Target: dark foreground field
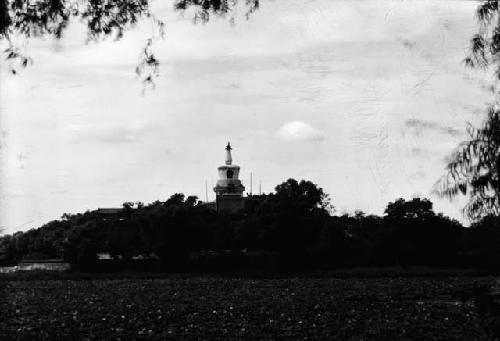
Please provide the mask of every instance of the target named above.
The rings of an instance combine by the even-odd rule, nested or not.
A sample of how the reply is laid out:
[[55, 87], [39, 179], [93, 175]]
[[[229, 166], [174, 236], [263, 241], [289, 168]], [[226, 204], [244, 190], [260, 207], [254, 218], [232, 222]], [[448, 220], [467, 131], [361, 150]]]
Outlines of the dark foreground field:
[[492, 280], [485, 278], [404, 278], [340, 279], [325, 278], [259, 279], [194, 278], [88, 280], [58, 280], [0, 281], [2, 294], [0, 304], [0, 336], [2, 340], [76, 340], [185, 339], [196, 340], [227, 339], [308, 339], [373, 340], [409, 339], [420, 340], [487, 340], [471, 301], [464, 303], [460, 300], [461, 292], [471, 288], [474, 281], [485, 283]]

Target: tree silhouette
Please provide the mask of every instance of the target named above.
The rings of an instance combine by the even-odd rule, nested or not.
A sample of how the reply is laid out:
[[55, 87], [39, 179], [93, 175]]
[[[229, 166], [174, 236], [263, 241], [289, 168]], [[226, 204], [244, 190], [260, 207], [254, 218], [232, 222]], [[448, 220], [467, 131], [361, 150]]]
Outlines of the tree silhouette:
[[[212, 15], [223, 17], [230, 15], [230, 22], [235, 23], [234, 10], [238, 4], [238, 0], [178, 0], [175, 5], [176, 10], [185, 10], [191, 7], [195, 7], [195, 14], [193, 20], [196, 23], [200, 22], [203, 23], [207, 23]], [[247, 19], [255, 11], [259, 8], [259, 0], [245, 0], [245, 4], [247, 8], [245, 15]]]
[[[154, 86], [154, 80], [159, 74], [160, 63], [153, 50], [153, 44], [156, 40], [165, 38], [165, 23], [154, 15], [150, 7], [150, 0], [0, 0], [0, 41], [8, 41], [8, 48], [4, 50], [5, 59], [11, 63], [9, 69], [12, 74], [16, 74], [20, 68], [30, 65], [33, 61], [16, 43], [17, 38], [23, 38], [28, 39], [33, 37], [48, 36], [60, 39], [63, 35], [71, 20], [78, 20], [86, 25], [87, 41], [98, 41], [109, 38], [120, 40], [128, 30], [132, 28], [141, 20], [150, 20], [154, 29], [141, 50], [140, 60], [135, 70], [145, 86]], [[176, 10], [183, 11], [194, 8], [194, 22], [207, 23], [212, 15], [223, 17], [233, 12], [239, 0], [178, 0], [173, 4]], [[247, 8], [247, 17], [259, 7], [259, 0], [244, 0]], [[229, 20], [234, 23], [234, 15]]]
[[172, 195], [171, 195], [167, 201], [165, 202], [165, 206], [176, 205], [181, 205], [183, 204], [185, 199], [185, 195], [182, 193], [176, 193]]
[[8, 41], [9, 47], [4, 51], [6, 59], [10, 62], [10, 72], [15, 74], [20, 66], [25, 67], [33, 62], [14, 42], [19, 37], [28, 39], [33, 37], [50, 36], [59, 39], [63, 36], [65, 30], [72, 19], [77, 19], [84, 23], [87, 29], [87, 41], [98, 41], [110, 37], [116, 40], [120, 40], [126, 31], [136, 25], [140, 19], [149, 19], [154, 25], [156, 30], [146, 42], [143, 48], [139, 64], [135, 71], [146, 85], [151, 85], [158, 74], [158, 68], [159, 62], [152, 51], [151, 46], [154, 39], [164, 36], [164, 23], [155, 17], [151, 11], [148, 0], [87, 0], [83, 1], [71, 0], [0, 0], [0, 39]]
[[[474, 128], [469, 123], [468, 128], [469, 140], [460, 144], [452, 156], [447, 168], [447, 172], [435, 185], [434, 189], [440, 195], [451, 198], [459, 194], [468, 195], [470, 200], [464, 209], [464, 213], [473, 220], [477, 220], [489, 214], [498, 214], [500, 206], [500, 113], [498, 103], [488, 108], [487, 116], [481, 128]], [[487, 69], [495, 73], [497, 80], [491, 89], [496, 96], [500, 95], [497, 86], [500, 79], [500, 29], [499, 0], [486, 0], [480, 4], [476, 12], [479, 23], [479, 31], [471, 39], [470, 55], [465, 58], [465, 63], [468, 67]]]
[[339, 236], [338, 230], [330, 222], [330, 216], [327, 208], [331, 206], [329, 197], [320, 187], [310, 181], [289, 179], [275, 187], [275, 193], [259, 197], [251, 200], [246, 210], [245, 220], [239, 234], [241, 238], [239, 244], [248, 249], [274, 251], [281, 255], [283, 263], [286, 267], [303, 267], [309, 265], [311, 261], [321, 255], [331, 255], [336, 254], [331, 250], [336, 244], [332, 241]]
[[426, 199], [415, 198], [410, 201], [407, 201], [401, 198], [393, 202], [390, 202], [385, 210], [386, 217], [389, 219], [406, 219], [411, 218], [415, 219], [424, 220], [432, 217], [435, 215], [432, 209], [433, 204], [430, 200]]
[[374, 244], [373, 257], [383, 263], [404, 264], [435, 264], [440, 265], [451, 264], [458, 250], [461, 233], [461, 225], [457, 222], [434, 212], [432, 202], [427, 199], [415, 198], [407, 201], [401, 198], [388, 204], [385, 212], [385, 216], [378, 228], [378, 233], [373, 237]]
[[[280, 270], [323, 269], [341, 266], [362, 266], [408, 264], [431, 265], [500, 265], [500, 218], [489, 216], [468, 228], [461, 226], [459, 222], [434, 212], [429, 199], [395, 200], [388, 204], [383, 217], [365, 214], [359, 211], [352, 215], [332, 216], [324, 207], [329, 200], [321, 188], [310, 181], [289, 179], [275, 187], [275, 193], [246, 197], [244, 210], [235, 214], [220, 214], [208, 205], [199, 204], [196, 197], [175, 193], [164, 202], [158, 201], [143, 205], [126, 202], [122, 211], [128, 210], [127, 214], [104, 216], [98, 210], [75, 214], [66, 214], [59, 220], [52, 221], [39, 228], [0, 237], [0, 263], [14, 265], [22, 259], [64, 258], [80, 271], [102, 271], [104, 264], [114, 264], [116, 272], [143, 260], [157, 270], [190, 270], [194, 264], [199, 270], [222, 269], [245, 271], [245, 267]], [[98, 260], [98, 253], [108, 253], [114, 258], [110, 262]]]
[[494, 214], [498, 215], [500, 206], [500, 152], [500, 112], [490, 107], [487, 118], [482, 127], [477, 129], [469, 128], [471, 139], [461, 144], [447, 167], [448, 172], [436, 185], [438, 193], [450, 197], [460, 194], [471, 196], [469, 202], [463, 210], [471, 219], [476, 220], [489, 214]]
[[298, 182], [294, 179], [288, 179], [287, 181], [275, 187], [277, 199], [285, 205], [296, 208], [300, 210], [310, 211], [315, 208], [330, 209], [331, 207], [330, 199], [328, 194], [324, 193], [323, 189], [310, 181], [302, 180]]

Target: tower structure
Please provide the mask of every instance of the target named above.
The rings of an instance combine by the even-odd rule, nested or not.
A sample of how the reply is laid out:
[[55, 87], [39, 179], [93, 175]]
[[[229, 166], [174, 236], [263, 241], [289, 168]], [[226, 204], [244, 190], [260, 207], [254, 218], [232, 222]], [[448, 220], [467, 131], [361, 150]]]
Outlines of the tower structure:
[[232, 164], [231, 146], [229, 141], [225, 149], [226, 150], [225, 165], [218, 167], [219, 178], [214, 189], [216, 196], [216, 204], [218, 212], [236, 212], [243, 209], [245, 204], [243, 193], [245, 189], [238, 177], [239, 177], [240, 167]]

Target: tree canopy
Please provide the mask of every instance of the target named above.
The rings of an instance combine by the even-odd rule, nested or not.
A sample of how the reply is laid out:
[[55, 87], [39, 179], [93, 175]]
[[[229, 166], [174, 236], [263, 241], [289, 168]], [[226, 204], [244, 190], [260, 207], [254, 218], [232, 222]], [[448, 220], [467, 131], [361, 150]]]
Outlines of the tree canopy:
[[[387, 204], [384, 216], [368, 215], [358, 211], [353, 215], [336, 216], [331, 214], [330, 199], [319, 186], [310, 181], [289, 179], [275, 187], [273, 193], [245, 197], [245, 210], [234, 213], [218, 213], [211, 204], [203, 203], [193, 196], [175, 193], [164, 200], [148, 204], [127, 202], [119, 210], [98, 210], [75, 214], [64, 214], [61, 219], [52, 221], [38, 228], [3, 236], [0, 240], [0, 264], [14, 264], [23, 259], [63, 258], [80, 271], [99, 271], [106, 262], [97, 259], [104, 254], [119, 268], [104, 268], [104, 271], [117, 270], [142, 259], [140, 269], [159, 270], [200, 270], [221, 269], [242, 271], [246, 269], [297, 270], [328, 269], [340, 266], [404, 265], [408, 264], [431, 265], [491, 265], [500, 263], [499, 247], [500, 241], [499, 218], [490, 216], [469, 228], [464, 228], [459, 222], [434, 212], [430, 200], [417, 198], [412, 200], [398, 199]], [[147, 266], [157, 264], [154, 268]]]
[[417, 219], [424, 220], [435, 215], [432, 209], [432, 203], [430, 200], [426, 199], [415, 198], [410, 201], [407, 201], [401, 198], [393, 202], [390, 202], [385, 210], [385, 213], [388, 218], [395, 219]]

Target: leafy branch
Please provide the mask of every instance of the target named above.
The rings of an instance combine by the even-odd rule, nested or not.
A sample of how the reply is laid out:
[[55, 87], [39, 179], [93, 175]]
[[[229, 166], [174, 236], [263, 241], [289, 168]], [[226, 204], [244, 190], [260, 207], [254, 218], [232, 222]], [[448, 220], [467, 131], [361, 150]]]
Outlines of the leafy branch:
[[[85, 24], [87, 33], [87, 41], [99, 41], [110, 38], [116, 41], [122, 39], [126, 31], [132, 28], [142, 19], [149, 19], [152, 24], [152, 32], [141, 51], [139, 62], [135, 70], [145, 87], [150, 86], [154, 87], [154, 79], [159, 76], [160, 62], [153, 50], [154, 41], [165, 38], [165, 23], [150, 11], [150, 0], [0, 0], [0, 41], [7, 41], [9, 46], [4, 52], [5, 60], [9, 61], [9, 69], [12, 74], [17, 74], [20, 68], [24, 68], [33, 63], [32, 59], [24, 53], [17, 43], [17, 38], [29, 39], [35, 37], [47, 36], [61, 39], [71, 20], [77, 19]], [[194, 22], [207, 23], [212, 15], [223, 17], [231, 15], [230, 22], [234, 23], [234, 16], [239, 0], [177, 0], [174, 4], [174, 10], [184, 11], [190, 8], [194, 9]], [[244, 4], [247, 9], [245, 15], [247, 19], [254, 12], [259, 8], [259, 0], [245, 0]]]

